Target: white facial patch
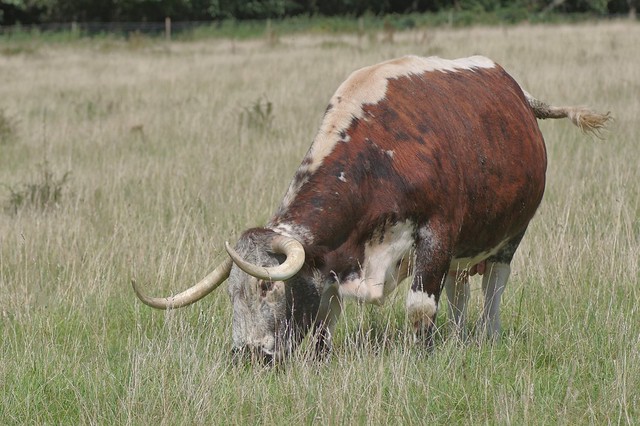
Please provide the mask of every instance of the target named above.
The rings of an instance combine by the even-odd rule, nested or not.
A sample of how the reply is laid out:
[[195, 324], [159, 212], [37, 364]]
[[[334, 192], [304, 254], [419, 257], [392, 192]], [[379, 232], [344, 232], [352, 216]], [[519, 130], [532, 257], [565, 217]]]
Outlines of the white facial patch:
[[[341, 296], [352, 297], [366, 303], [380, 304], [384, 303], [385, 297], [394, 290], [397, 286], [409, 273], [407, 263], [402, 261], [411, 256], [412, 247], [414, 243], [413, 236], [414, 225], [409, 221], [397, 223], [382, 231], [382, 236], [376, 235], [365, 245], [363, 265], [360, 273], [340, 283], [339, 288]], [[400, 262], [401, 266], [397, 267]]]
[[306, 155], [305, 160], [299, 169], [299, 175], [307, 177], [291, 183], [283, 202], [285, 208], [289, 205], [310, 174], [313, 174], [340, 141], [349, 143], [350, 135], [345, 134], [354, 119], [368, 119], [364, 113], [364, 105], [375, 105], [386, 98], [388, 80], [413, 75], [419, 75], [429, 72], [453, 72], [483, 68], [493, 68], [496, 64], [491, 60], [482, 56], [474, 56], [452, 60], [435, 57], [426, 58], [409, 55], [357, 70], [350, 75], [339, 87], [330, 101], [331, 109], [327, 112], [314, 141]]

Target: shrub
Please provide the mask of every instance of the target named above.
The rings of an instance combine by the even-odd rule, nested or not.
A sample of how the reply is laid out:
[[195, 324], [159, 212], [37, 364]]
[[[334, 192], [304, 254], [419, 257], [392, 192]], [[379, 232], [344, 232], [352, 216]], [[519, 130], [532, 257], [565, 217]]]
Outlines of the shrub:
[[17, 133], [17, 123], [15, 119], [7, 115], [4, 109], [0, 109], [0, 145], [7, 144], [10, 142], [14, 141]]
[[14, 214], [20, 210], [26, 208], [31, 208], [41, 210], [45, 210], [59, 205], [63, 196], [63, 190], [70, 177], [70, 171], [65, 172], [61, 177], [56, 177], [49, 164], [46, 160], [43, 164], [39, 165], [39, 172], [34, 182], [23, 183], [13, 187], [7, 186], [10, 192], [10, 196], [5, 209]]
[[270, 128], [273, 121], [273, 103], [265, 96], [257, 99], [251, 106], [243, 108], [240, 114], [240, 126], [244, 125], [251, 129], [264, 130]]

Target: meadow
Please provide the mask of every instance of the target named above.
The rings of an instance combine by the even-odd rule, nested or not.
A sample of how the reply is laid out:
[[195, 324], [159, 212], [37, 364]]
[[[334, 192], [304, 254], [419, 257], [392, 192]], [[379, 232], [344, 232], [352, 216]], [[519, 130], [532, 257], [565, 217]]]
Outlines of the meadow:
[[[294, 34], [244, 40], [206, 39], [168, 43], [144, 37], [84, 39], [61, 42], [0, 40], [0, 424], [429, 424], [638, 424], [640, 420], [640, 147], [637, 140], [640, 130], [640, 25], [627, 22], [602, 22], [590, 24], [418, 29], [392, 34]], [[332, 355], [322, 363], [311, 358], [305, 346], [280, 369], [231, 363], [231, 307], [224, 286], [197, 304], [176, 311], [155, 311], [137, 301], [129, 282], [134, 275], [148, 294], [165, 296], [190, 286], [225, 258], [224, 240], [232, 241], [246, 228], [263, 224], [275, 210], [316, 131], [331, 94], [353, 69], [408, 53], [453, 58], [483, 53], [501, 64], [533, 95], [556, 105], [587, 105], [599, 111], [611, 111], [615, 119], [601, 139], [582, 134], [567, 121], [539, 122], [546, 139], [549, 160], [545, 198], [515, 258], [502, 306], [503, 335], [500, 343], [460, 343], [447, 332], [445, 296], [439, 313], [437, 347], [431, 354], [413, 346], [404, 314], [406, 284], [382, 308], [348, 303], [337, 328]], [[472, 281], [469, 331], [480, 312], [480, 281]]]

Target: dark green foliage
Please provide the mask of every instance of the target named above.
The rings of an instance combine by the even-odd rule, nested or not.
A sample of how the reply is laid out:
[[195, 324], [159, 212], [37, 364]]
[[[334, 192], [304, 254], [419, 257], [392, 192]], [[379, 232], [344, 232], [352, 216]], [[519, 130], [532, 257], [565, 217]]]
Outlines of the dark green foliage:
[[276, 19], [301, 15], [312, 16], [361, 16], [367, 14], [379, 15], [454, 11], [476, 13], [494, 13], [510, 22], [528, 13], [550, 12], [604, 14], [626, 14], [638, 7], [638, 0], [441, 0], [402, 0], [396, 1], [380, 0], [223, 0], [18, 0], [5, 0], [0, 3], [0, 25], [53, 23], [58, 22], [159, 22], [170, 16], [174, 21], [203, 21], [233, 19], [243, 20], [252, 19]]

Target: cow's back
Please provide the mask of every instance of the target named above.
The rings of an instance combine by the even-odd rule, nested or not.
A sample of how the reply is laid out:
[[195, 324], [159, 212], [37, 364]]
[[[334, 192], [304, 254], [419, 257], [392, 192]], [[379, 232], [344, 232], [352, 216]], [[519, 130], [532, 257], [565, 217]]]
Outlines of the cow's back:
[[535, 118], [519, 86], [503, 69], [486, 58], [477, 57], [456, 61], [447, 61], [436, 58], [406, 57], [355, 72], [338, 90], [332, 99], [319, 133], [296, 175], [282, 205], [279, 220], [298, 224], [313, 231], [315, 243], [334, 249], [340, 246], [357, 248], [379, 228], [388, 224], [409, 220], [415, 224], [439, 218], [450, 226], [455, 245], [454, 257], [471, 257], [498, 245], [507, 238], [524, 230], [539, 204], [543, 194], [546, 157], [544, 142]]

